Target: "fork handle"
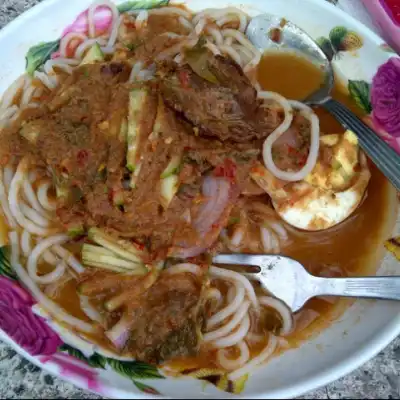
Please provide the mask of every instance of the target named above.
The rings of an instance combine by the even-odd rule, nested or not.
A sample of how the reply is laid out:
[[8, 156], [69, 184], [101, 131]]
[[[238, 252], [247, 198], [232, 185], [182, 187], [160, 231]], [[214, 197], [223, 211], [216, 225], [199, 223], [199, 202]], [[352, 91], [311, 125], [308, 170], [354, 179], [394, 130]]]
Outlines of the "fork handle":
[[385, 276], [383, 277], [367, 277], [345, 278], [319, 278], [315, 277], [314, 296], [323, 295], [369, 298], [376, 299], [400, 300], [400, 276]]
[[383, 140], [369, 127], [355, 115], [346, 107], [332, 98], [322, 104], [324, 108], [332, 114], [345, 128], [353, 131], [357, 136], [361, 147], [375, 164], [389, 180], [397, 190], [400, 190], [400, 155]]

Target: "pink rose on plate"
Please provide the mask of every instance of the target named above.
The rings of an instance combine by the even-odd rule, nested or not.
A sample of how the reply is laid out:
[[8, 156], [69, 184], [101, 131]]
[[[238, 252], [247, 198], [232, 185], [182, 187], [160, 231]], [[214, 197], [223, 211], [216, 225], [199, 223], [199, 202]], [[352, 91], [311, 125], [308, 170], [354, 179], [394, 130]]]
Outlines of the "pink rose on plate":
[[4, 277], [0, 277], [0, 328], [20, 346], [31, 355], [50, 355], [56, 352], [62, 342], [58, 335], [51, 330], [42, 318], [34, 315], [31, 308], [36, 303], [29, 293], [18, 285], [16, 282]]
[[400, 138], [400, 58], [393, 57], [379, 68], [373, 80], [371, 91], [371, 100], [373, 112], [372, 116], [373, 120], [377, 127], [385, 131], [390, 135], [396, 138]]

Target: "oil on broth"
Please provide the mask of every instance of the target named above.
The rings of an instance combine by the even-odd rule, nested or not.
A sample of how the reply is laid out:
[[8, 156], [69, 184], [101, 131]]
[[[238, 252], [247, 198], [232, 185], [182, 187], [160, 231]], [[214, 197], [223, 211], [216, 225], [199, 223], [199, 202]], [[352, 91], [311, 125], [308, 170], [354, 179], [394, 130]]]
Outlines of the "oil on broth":
[[[390, 211], [394, 209], [392, 202], [395, 196], [393, 189], [378, 169], [370, 161], [371, 178], [368, 188], [368, 192], [361, 206], [343, 223], [326, 231], [316, 232], [309, 232], [298, 235], [291, 235], [292, 242], [289, 249], [285, 249], [285, 254], [298, 260], [313, 274], [323, 276], [345, 276], [374, 274], [383, 253], [382, 244], [392, 228], [388, 222]], [[275, 91], [289, 99], [302, 100], [318, 88], [323, 80], [323, 75], [320, 69], [315, 65], [294, 53], [273, 51], [264, 54], [257, 71], [258, 80], [263, 90]], [[303, 340], [319, 332], [339, 316], [351, 304], [349, 300], [337, 299], [332, 302], [315, 298], [308, 302], [301, 313], [317, 313], [321, 316], [312, 324], [303, 331], [297, 332], [288, 339], [290, 346], [297, 346]], [[317, 108], [316, 112], [320, 120], [321, 134], [343, 133], [344, 129], [337, 120], [322, 108]], [[360, 113], [350, 98], [345, 86], [337, 80], [331, 95], [337, 100], [349, 107], [354, 113]]]
[[258, 67], [257, 79], [261, 86], [267, 90], [279, 93], [286, 98], [299, 101], [303, 100], [314, 91], [318, 89], [322, 84], [324, 79], [324, 74], [317, 66], [310, 62], [304, 57], [292, 52], [284, 51], [268, 51], [263, 56]]

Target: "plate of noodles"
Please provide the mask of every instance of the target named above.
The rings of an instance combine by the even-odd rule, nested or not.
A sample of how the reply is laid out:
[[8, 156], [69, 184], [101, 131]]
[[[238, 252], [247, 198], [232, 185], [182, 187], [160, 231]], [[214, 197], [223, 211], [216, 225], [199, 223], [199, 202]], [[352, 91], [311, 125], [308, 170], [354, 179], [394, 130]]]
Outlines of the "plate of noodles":
[[[0, 31], [0, 92], [2, 96], [0, 106], [0, 336], [33, 363], [81, 387], [111, 398], [136, 398], [150, 396], [198, 398], [211, 397], [286, 398], [296, 396], [341, 377], [372, 357], [400, 333], [399, 305], [391, 302], [355, 301], [325, 297], [313, 299], [295, 314], [235, 268], [212, 266], [212, 255], [223, 252], [284, 254], [300, 261], [313, 274], [326, 277], [376, 274], [396, 274], [399, 265], [389, 252], [383, 263], [384, 245], [399, 257], [396, 222], [399, 204], [394, 190], [358, 146], [357, 138], [322, 110], [309, 108], [300, 101], [321, 84], [321, 70], [311, 61], [279, 45], [286, 20], [298, 24], [316, 40], [334, 64], [337, 80], [333, 96], [347, 105], [393, 147], [400, 152], [400, 59], [371, 31], [330, 4], [317, 0], [222, 1], [192, 0], [182, 3], [159, 0], [137, 0], [113, 3], [108, 0], [45, 0]], [[252, 16], [267, 12], [278, 17], [268, 33], [271, 47], [263, 54], [244, 35]]]

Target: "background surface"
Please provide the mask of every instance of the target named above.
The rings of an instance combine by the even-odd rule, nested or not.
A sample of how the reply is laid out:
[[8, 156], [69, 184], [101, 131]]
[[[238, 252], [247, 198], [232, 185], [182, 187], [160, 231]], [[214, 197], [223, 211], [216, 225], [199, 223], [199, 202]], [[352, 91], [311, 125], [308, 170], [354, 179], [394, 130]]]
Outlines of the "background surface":
[[[400, 399], [400, 337], [372, 360], [364, 365], [353, 373], [323, 388], [309, 393], [303, 398], [326, 399], [337, 399], [341, 398], [352, 399]], [[72, 385], [47, 374], [21, 357], [5, 343], [0, 342], [0, 398], [49, 398], [100, 399], [100, 397], [76, 388]], [[23, 12], [42, 0], [0, 0], [0, 29]], [[361, 4], [360, 0], [320, 0], [329, 1], [335, 4], [354, 16], [379, 34], [372, 21]]]

